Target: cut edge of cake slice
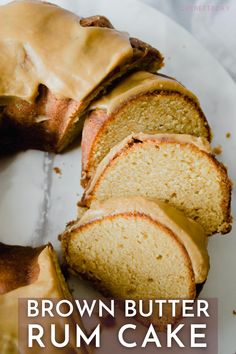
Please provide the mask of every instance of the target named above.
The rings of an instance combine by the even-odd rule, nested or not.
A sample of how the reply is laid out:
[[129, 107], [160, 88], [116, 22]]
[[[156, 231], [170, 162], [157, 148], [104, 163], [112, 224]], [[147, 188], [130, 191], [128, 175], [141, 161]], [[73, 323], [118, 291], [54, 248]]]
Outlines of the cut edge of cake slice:
[[[218, 161], [212, 153], [209, 142], [205, 139], [182, 134], [158, 134], [152, 135], [140, 133], [130, 135], [112, 149], [100, 163], [93, 177], [84, 192], [80, 205], [89, 207], [95, 200], [104, 200], [112, 197], [140, 195], [149, 198], [156, 198], [167, 202], [183, 211], [191, 218], [199, 222], [204, 227], [206, 234], [211, 235], [218, 232], [224, 234], [230, 232], [232, 224], [231, 207], [231, 191], [232, 185], [224, 165]], [[207, 214], [212, 215], [208, 225]], [[178, 183], [175, 187], [174, 180]], [[200, 219], [199, 212], [204, 222]], [[172, 177], [172, 182], [168, 179]], [[210, 199], [214, 197], [215, 201]]]
[[[90, 209], [80, 208], [78, 219], [73, 222], [68, 224], [65, 234], [66, 235], [81, 227], [83, 225], [88, 224], [97, 220], [101, 220], [106, 217], [124, 213], [138, 213], [141, 215], [146, 215], [150, 217], [154, 220], [169, 228], [176, 236], [179, 241], [183, 244], [189, 255], [192, 263], [196, 284], [200, 284], [205, 281], [209, 270], [209, 257], [207, 249], [208, 240], [202, 227], [197, 223], [191, 219], [185, 216], [182, 212], [166, 203], [156, 199], [148, 199], [138, 196], [136, 197], [124, 197], [112, 198], [102, 202], [95, 201]], [[62, 245], [67, 243], [70, 239], [62, 235], [61, 238], [63, 240]]]

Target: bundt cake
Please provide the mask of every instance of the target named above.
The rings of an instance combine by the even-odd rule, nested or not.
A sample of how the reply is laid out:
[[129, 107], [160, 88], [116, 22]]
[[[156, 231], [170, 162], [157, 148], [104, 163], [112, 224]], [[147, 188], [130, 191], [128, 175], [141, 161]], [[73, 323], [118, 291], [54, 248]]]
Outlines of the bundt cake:
[[163, 58], [159, 51], [137, 39], [129, 38], [128, 34], [115, 30], [106, 18], [98, 16], [81, 19], [72, 13], [50, 3], [31, 0], [13, 1], [6, 5], [0, 6], [0, 20], [1, 24], [0, 43], [1, 60], [0, 65], [1, 80], [0, 85], [0, 153], [22, 148], [35, 148], [51, 151], [61, 151], [78, 135], [82, 126], [81, 118], [91, 101], [102, 92], [116, 79], [134, 69], [141, 69], [154, 72], [163, 65]]
[[156, 75], [144, 71], [140, 71], [129, 75], [128, 77], [124, 79], [110, 92], [92, 104], [86, 117], [82, 137], [82, 174], [81, 183], [85, 187], [96, 169], [97, 165], [110, 150], [114, 146], [131, 133], [137, 133], [141, 132], [150, 134], [159, 133], [166, 133], [189, 134], [202, 137], [210, 140], [210, 129], [206, 119], [200, 107], [199, 101], [195, 95], [174, 79], [160, 74]]
[[33, 298], [60, 299], [71, 298], [70, 294], [63, 276], [60, 270], [56, 255], [51, 245], [48, 245], [36, 248], [16, 246], [10, 246], [0, 243], [0, 346], [2, 354], [19, 354], [18, 341], [18, 336], [19, 332], [18, 323], [18, 300], [21, 298]]
[[203, 138], [199, 138], [188, 135], [166, 134], [149, 135], [140, 133], [130, 135], [112, 149], [100, 163], [83, 196], [80, 205], [89, 206], [96, 200], [105, 200], [112, 197], [125, 196], [135, 196], [139, 195], [150, 198], [158, 198], [182, 210], [186, 215], [195, 220], [203, 227], [207, 235], [211, 235], [217, 232], [224, 234], [230, 231], [232, 222], [230, 210], [231, 194], [231, 182], [227, 174], [226, 168], [212, 155], [209, 143]]

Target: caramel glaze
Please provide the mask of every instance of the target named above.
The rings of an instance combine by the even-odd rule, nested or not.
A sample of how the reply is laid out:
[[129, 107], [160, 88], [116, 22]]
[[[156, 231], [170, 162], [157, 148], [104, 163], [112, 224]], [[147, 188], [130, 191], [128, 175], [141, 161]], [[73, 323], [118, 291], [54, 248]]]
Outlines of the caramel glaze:
[[[58, 98], [70, 98], [76, 101], [80, 101], [86, 97], [115, 67], [134, 54], [127, 33], [104, 27], [85, 27], [81, 25], [79, 17], [72, 13], [53, 4], [39, 1], [26, 0], [12, 2], [0, 7], [0, 19], [1, 23], [0, 40], [0, 51], [1, 55], [0, 70], [1, 79], [0, 84], [0, 102], [5, 99], [14, 101], [15, 97], [20, 98], [32, 103], [37, 96], [39, 83], [45, 85]], [[97, 42], [97, 46], [90, 44]]]
[[[0, 70], [3, 74], [0, 86], [0, 155], [21, 149], [33, 148], [49, 151], [60, 152], [78, 135], [82, 128], [84, 112], [93, 99], [101, 93], [117, 79], [128, 72], [137, 68], [154, 72], [163, 65], [163, 58], [157, 50], [137, 39], [129, 38], [127, 34], [116, 31], [111, 24], [105, 17], [97, 16], [82, 19], [69, 12], [51, 4], [28, 0], [24, 0], [0, 7], [1, 28], [0, 33], [0, 54], [6, 52], [10, 57], [9, 64], [5, 61], [0, 62]], [[37, 56], [29, 56], [35, 53], [29, 45], [19, 48], [19, 38], [26, 42], [27, 33], [37, 50]], [[68, 43], [66, 35], [60, 36], [61, 27], [65, 33], [65, 26], [68, 30], [68, 35], [73, 37]], [[25, 70], [25, 64], [28, 69], [32, 59], [35, 66], [33, 70]], [[15, 64], [16, 69], [14, 79], [10, 73]], [[35, 30], [35, 35], [29, 35], [30, 28]], [[73, 40], [77, 32], [81, 40]], [[13, 38], [11, 46], [6, 38]], [[24, 48], [25, 55], [21, 57], [20, 53]], [[40, 67], [40, 57], [45, 65]], [[10, 19], [14, 26], [9, 26]], [[51, 50], [53, 55], [48, 60]], [[112, 38], [113, 46], [109, 45]], [[40, 16], [35, 9], [40, 10]], [[19, 34], [15, 34], [19, 27]], [[78, 55], [74, 55], [76, 50]], [[90, 45], [85, 44], [89, 41]], [[63, 41], [67, 44], [62, 45]], [[15, 47], [15, 53], [12, 52]], [[35, 16], [31, 15], [36, 12]]]

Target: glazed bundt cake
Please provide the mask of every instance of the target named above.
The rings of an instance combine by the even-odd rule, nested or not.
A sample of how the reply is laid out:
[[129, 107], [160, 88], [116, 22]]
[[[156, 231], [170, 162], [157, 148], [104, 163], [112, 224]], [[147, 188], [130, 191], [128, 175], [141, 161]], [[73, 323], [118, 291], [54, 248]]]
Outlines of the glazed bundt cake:
[[157, 198], [169, 203], [186, 213], [186, 215], [195, 220], [203, 227], [207, 235], [211, 235], [217, 232], [228, 233], [231, 228], [230, 200], [231, 196], [231, 182], [228, 177], [226, 169], [211, 153], [210, 145], [205, 139], [194, 137], [189, 135], [163, 134], [149, 135], [140, 133], [131, 135], [115, 146], [99, 165], [93, 177], [82, 198], [81, 205], [89, 206], [96, 200], [105, 200], [112, 197], [125, 196], [142, 196], [150, 198]]
[[126, 79], [124, 79], [110, 92], [99, 100], [93, 103], [85, 120], [82, 138], [82, 176], [81, 183], [85, 187], [96, 169], [97, 165], [110, 150], [114, 146], [131, 133], [137, 133], [141, 132], [150, 134], [159, 133], [167, 133], [188, 134], [200, 137], [204, 137], [210, 141], [210, 129], [206, 119], [202, 111], [198, 100], [195, 95], [174, 79], [160, 74], [157, 75], [142, 71], [130, 74]]
[[115, 30], [106, 18], [98, 16], [82, 19], [70, 12], [50, 3], [30, 0], [13, 1], [0, 7], [1, 32], [0, 37], [1, 56], [0, 69], [1, 76], [0, 87], [0, 153], [22, 148], [35, 148], [52, 151], [61, 151], [68, 145], [81, 130], [82, 124], [81, 118], [91, 101], [102, 92], [116, 79], [134, 69], [142, 69], [154, 72], [163, 65], [163, 58], [159, 51], [137, 39], [129, 38], [128, 34]]

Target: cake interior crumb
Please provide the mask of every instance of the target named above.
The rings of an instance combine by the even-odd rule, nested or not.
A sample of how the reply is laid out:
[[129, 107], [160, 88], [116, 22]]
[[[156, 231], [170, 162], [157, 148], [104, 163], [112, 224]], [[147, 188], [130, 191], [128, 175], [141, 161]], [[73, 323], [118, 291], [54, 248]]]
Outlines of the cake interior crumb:
[[221, 145], [217, 145], [217, 146], [213, 148], [213, 153], [216, 155], [220, 155], [222, 153], [222, 149]]

